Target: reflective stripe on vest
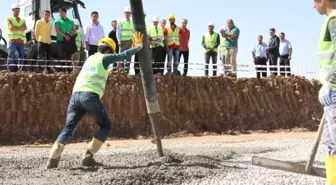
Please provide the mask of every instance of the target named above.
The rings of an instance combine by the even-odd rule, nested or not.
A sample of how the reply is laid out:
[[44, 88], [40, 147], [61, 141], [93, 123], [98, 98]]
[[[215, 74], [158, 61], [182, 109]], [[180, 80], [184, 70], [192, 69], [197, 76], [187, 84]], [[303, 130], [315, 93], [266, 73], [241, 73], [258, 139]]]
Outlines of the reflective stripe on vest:
[[134, 30], [133, 23], [132, 21], [129, 22], [125, 20], [123, 20], [122, 22], [121, 20], [121, 25], [120, 40], [122, 41], [131, 40], [133, 37]]
[[325, 22], [322, 27], [320, 34], [320, 36], [318, 48], [318, 54], [320, 67], [319, 74], [319, 79], [322, 84], [326, 79], [326, 78], [331, 71], [334, 60], [335, 54], [334, 47], [332, 43], [332, 41], [325, 40], [325, 34], [328, 33], [328, 24], [330, 19], [334, 17], [336, 17], [336, 11], [334, 11], [333, 14], [329, 15], [325, 21]]
[[88, 58], [84, 64], [77, 78], [76, 82], [74, 86], [73, 92], [80, 91], [92, 92], [98, 94], [101, 99], [103, 96], [109, 71], [104, 68], [103, 64], [103, 60], [104, 54], [98, 53], [96, 53]]
[[[149, 37], [150, 37], [154, 40], [159, 39], [163, 39], [163, 31], [161, 27], [159, 26], [157, 26], [157, 30], [156, 32], [155, 26], [151, 26], [150, 28], [149, 26], [147, 33], [148, 31]], [[164, 44], [162, 40], [161, 41], [159, 44], [150, 44], [150, 48], [152, 48], [160, 46], [164, 46]]]
[[[6, 24], [7, 26], [8, 38], [9, 40], [20, 39], [24, 41], [25, 44], [26, 41], [26, 36], [25, 31], [10, 31], [9, 26], [8, 28], [8, 24]], [[8, 18], [14, 26], [23, 26], [25, 22], [23, 18], [22, 20], [21, 17], [19, 23], [16, 18], [12, 16]]]
[[170, 45], [174, 45], [172, 44], [179, 45], [180, 45], [180, 39], [179, 35], [180, 29], [178, 26], [176, 26], [174, 31], [172, 30], [170, 26], [168, 27], [167, 28], [168, 32], [167, 37], [167, 44]]
[[81, 31], [78, 30], [77, 32], [76, 41], [77, 50], [80, 51], [82, 44], [82, 35]]
[[221, 56], [225, 55], [226, 50], [226, 46], [225, 43], [226, 39], [224, 38], [220, 38], [220, 50], [219, 48], [220, 55], [223, 55]]
[[[217, 41], [218, 35], [219, 37], [218, 33], [215, 32], [211, 35], [208, 33], [204, 35], [204, 41], [206, 46], [210, 48], [215, 46]], [[216, 49], [217, 51], [216, 47], [215, 49], [211, 50], [217, 52]], [[206, 49], [206, 51], [210, 51], [210, 49]]]

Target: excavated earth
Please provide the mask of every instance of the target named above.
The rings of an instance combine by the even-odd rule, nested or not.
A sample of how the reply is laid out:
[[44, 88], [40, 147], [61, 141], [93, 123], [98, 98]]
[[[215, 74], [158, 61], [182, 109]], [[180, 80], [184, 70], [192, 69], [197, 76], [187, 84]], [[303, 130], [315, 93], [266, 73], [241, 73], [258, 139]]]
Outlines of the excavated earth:
[[[294, 76], [287, 78], [265, 78], [267, 79], [210, 77], [156, 76], [155, 80], [160, 104], [162, 112], [159, 117], [160, 132], [166, 137], [175, 137], [183, 135], [201, 135], [205, 133], [223, 134], [230, 133], [246, 133], [250, 131], [271, 131], [281, 129], [295, 129], [316, 130], [322, 113], [322, 109], [318, 102], [317, 96], [320, 85], [316, 80], [308, 80], [302, 77]], [[7, 145], [37, 143], [52, 143], [64, 126], [68, 104], [76, 77], [76, 74], [52, 74], [48, 75], [24, 72], [16, 73], [0, 72], [0, 145]], [[112, 138], [144, 138], [153, 136], [147, 113], [140, 76], [118, 74], [110, 74], [103, 101], [113, 123]], [[95, 121], [87, 114], [79, 125], [72, 141], [82, 141], [93, 136], [97, 128]]]

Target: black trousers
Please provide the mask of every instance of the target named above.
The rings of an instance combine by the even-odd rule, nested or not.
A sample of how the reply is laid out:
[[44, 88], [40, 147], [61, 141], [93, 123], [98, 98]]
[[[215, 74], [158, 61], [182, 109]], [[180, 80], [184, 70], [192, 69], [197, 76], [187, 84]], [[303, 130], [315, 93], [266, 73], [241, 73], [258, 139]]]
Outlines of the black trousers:
[[[57, 41], [58, 59], [61, 60], [67, 60], [67, 62], [62, 61], [57, 63], [59, 64], [57, 65], [66, 66], [72, 66], [71, 59], [71, 57], [73, 53], [73, 46], [67, 42], [63, 41]], [[71, 72], [72, 70], [72, 68], [61, 68], [57, 71]]]
[[290, 76], [291, 74], [290, 65], [290, 61], [288, 59], [289, 55], [288, 54], [286, 55], [280, 56], [280, 61], [279, 66], [280, 64], [280, 75], [283, 76]]
[[267, 58], [265, 57], [256, 57], [255, 65], [261, 65], [264, 67], [256, 67], [256, 72], [257, 78], [260, 78], [261, 77], [260, 75], [261, 73], [262, 77], [266, 77], [267, 77]]
[[137, 52], [134, 57], [134, 69], [135, 75], [139, 75], [140, 74], [140, 70], [139, 57]]
[[98, 46], [94, 45], [89, 45], [89, 51], [88, 52], [89, 56], [91, 56], [95, 54], [97, 52]]
[[180, 51], [179, 54], [179, 64], [182, 56], [183, 56], [184, 60], [184, 65], [183, 76], [187, 76], [188, 70], [189, 53], [189, 52], [189, 50], [185, 51]]
[[212, 59], [213, 71], [213, 76], [216, 76], [217, 74], [217, 52], [211, 51], [209, 51], [205, 53], [205, 64], [206, 62], [205, 69], [205, 76], [209, 76], [209, 67], [210, 59]]
[[162, 62], [163, 60], [163, 53], [162, 53], [163, 51], [162, 46], [157, 46], [159, 47], [151, 48], [152, 57], [153, 65], [152, 63], [153, 72], [154, 74], [158, 74], [159, 73], [163, 74], [164, 70], [164, 62]]
[[[112, 67], [112, 71], [116, 71], [116, 70], [118, 63], [119, 62], [114, 62], [116, 63], [113, 63]], [[117, 55], [119, 52], [119, 47], [117, 41], [116, 43], [116, 51], [115, 51]]]
[[276, 76], [278, 75], [278, 66], [277, 68], [278, 61], [277, 63], [278, 59], [278, 56], [269, 56], [269, 65], [271, 65], [270, 68], [270, 73]]
[[46, 65], [41, 68], [43, 69], [47, 69], [48, 61], [46, 61], [51, 59], [52, 49], [52, 44], [45, 43], [41, 42], [39, 42], [38, 45], [38, 55], [37, 57], [38, 61], [37, 63], [39, 66], [44, 65]]

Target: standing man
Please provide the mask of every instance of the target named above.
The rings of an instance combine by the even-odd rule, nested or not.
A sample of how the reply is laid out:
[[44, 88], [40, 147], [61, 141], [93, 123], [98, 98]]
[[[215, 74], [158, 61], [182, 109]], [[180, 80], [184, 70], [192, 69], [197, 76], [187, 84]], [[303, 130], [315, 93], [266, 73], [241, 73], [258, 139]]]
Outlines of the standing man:
[[182, 40], [181, 35], [182, 37], [182, 32], [180, 28], [175, 24], [175, 16], [171, 14], [171, 15], [168, 16], [168, 19], [170, 23], [170, 25], [165, 28], [164, 31], [165, 40], [166, 40], [168, 58], [167, 67], [168, 74], [170, 74], [172, 73], [172, 69], [171, 64], [173, 60], [173, 74], [180, 74], [179, 70], [178, 72], [179, 60], [179, 50], [181, 43], [182, 45]]
[[[257, 78], [260, 78], [260, 74], [262, 74], [262, 77], [267, 77], [267, 57], [266, 50], [268, 46], [267, 44], [263, 42], [263, 36], [261, 35], [258, 36], [258, 41], [254, 46], [252, 50], [252, 56], [253, 62], [256, 66], [257, 64], [256, 70]], [[262, 67], [259, 66], [264, 66]]]
[[236, 27], [232, 19], [228, 19], [230, 20], [227, 20], [227, 26], [228, 28], [225, 32], [224, 37], [227, 39], [225, 40], [226, 46], [226, 54], [225, 58], [226, 62], [224, 63], [228, 64], [231, 69], [229, 73], [224, 75], [235, 77], [237, 77], [237, 59], [238, 45], [238, 41], [240, 33], [240, 32], [239, 28]]
[[280, 54], [279, 53], [279, 47], [280, 41], [278, 36], [276, 36], [274, 27], [268, 30], [270, 31], [269, 32], [271, 37], [269, 41], [269, 45], [267, 49], [266, 49], [269, 61], [269, 65], [274, 67], [270, 67], [270, 70], [271, 74], [277, 76], [278, 74], [278, 66], [277, 68], [278, 62], [278, 58]]
[[[283, 76], [290, 76], [291, 74], [290, 66], [290, 62], [292, 54], [292, 47], [290, 41], [286, 40], [285, 37], [285, 33], [281, 32], [279, 36], [280, 36], [279, 53], [280, 54], [280, 75]], [[281, 66], [285, 66], [283, 67], [281, 67]]]
[[[119, 53], [119, 48], [118, 41], [116, 35], [117, 25], [117, 21], [115, 20], [113, 20], [111, 24], [112, 25], [112, 29], [109, 33], [108, 37], [112, 39], [116, 44], [116, 53]], [[117, 62], [115, 63], [113, 63], [113, 68], [112, 66], [113, 71], [115, 71], [117, 66]]]
[[[164, 37], [163, 44], [164, 42], [164, 47], [162, 49], [162, 54], [163, 52], [162, 56], [162, 60], [160, 62], [164, 63], [162, 65], [164, 66], [165, 64], [165, 63], [167, 56], [167, 42]], [[160, 24], [162, 28], [162, 30], [164, 30], [166, 26], [166, 20], [164, 19], [162, 19], [160, 23]], [[163, 70], [162, 68], [160, 72], [162, 74], [164, 74], [164, 68], [163, 66]]]
[[[13, 4], [11, 8], [12, 8], [12, 13], [13, 15], [7, 18], [7, 30], [9, 43], [8, 44], [8, 54], [7, 67], [8, 71], [13, 72], [18, 71], [22, 71], [23, 65], [22, 67], [24, 56], [24, 45], [26, 41], [26, 36], [25, 32], [27, 28], [25, 22], [25, 20], [19, 17], [20, 11], [20, 6], [17, 4]], [[19, 56], [18, 57], [19, 59], [18, 64], [19, 64], [17, 68], [14, 66], [8, 66], [10, 65], [14, 65], [14, 63], [13, 59], [15, 56], [15, 51], [17, 51]]]
[[142, 48], [143, 35], [140, 33], [136, 33], [135, 38], [136, 48], [130, 49], [119, 54], [115, 55], [116, 46], [113, 40], [107, 37], [103, 39], [99, 42], [98, 52], [87, 59], [81, 71], [78, 76], [73, 89], [73, 93], [69, 104], [65, 127], [56, 140], [51, 149], [48, 161], [46, 167], [48, 169], [53, 168], [57, 168], [59, 164], [61, 155], [65, 146], [73, 135], [75, 131], [77, 124], [86, 113], [91, 114], [97, 122], [100, 128], [90, 143], [89, 143], [81, 162], [81, 166], [94, 166], [97, 164], [93, 156], [97, 153], [111, 132], [112, 124], [104, 107], [100, 99], [103, 96], [109, 72], [108, 68], [110, 64], [124, 59], [133, 55]]
[[45, 10], [43, 14], [43, 18], [41, 19], [36, 22], [35, 30], [34, 34], [36, 39], [38, 43], [38, 61], [39, 59], [38, 65], [42, 64], [42, 61], [40, 60], [45, 60], [44, 65], [46, 66], [42, 69], [44, 73], [48, 73], [48, 67], [47, 69], [48, 60], [52, 59], [51, 58], [52, 47], [51, 43], [51, 39], [52, 25], [49, 20], [50, 16], [50, 11], [46, 10]]
[[209, 68], [210, 59], [212, 59], [213, 69], [213, 76], [217, 76], [217, 50], [220, 43], [220, 38], [218, 33], [213, 31], [215, 26], [214, 23], [209, 23], [208, 26], [208, 33], [205, 34], [202, 39], [202, 45], [206, 51], [205, 54], [205, 76], [209, 76], [209, 72], [208, 68]]
[[183, 19], [181, 23], [182, 39], [182, 43], [180, 47], [179, 62], [180, 63], [181, 56], [183, 56], [184, 60], [184, 65], [183, 76], [187, 76], [188, 70], [189, 51], [189, 46], [190, 34], [190, 30], [186, 28], [188, 23], [187, 19]]
[[160, 25], [159, 24], [159, 18], [158, 16], [154, 16], [152, 20], [153, 21], [153, 25], [149, 27], [147, 32], [148, 34], [151, 51], [152, 55], [153, 65], [153, 73], [156, 74], [157, 74], [161, 73], [161, 69], [164, 68], [164, 63], [161, 62], [163, 57], [162, 56], [163, 49], [162, 48], [164, 47], [163, 40], [164, 38], [163, 31]]
[[105, 37], [105, 33], [103, 28], [98, 19], [99, 19], [99, 15], [97, 11], [93, 11], [91, 14], [91, 18], [92, 22], [87, 25], [85, 30], [84, 37], [85, 42], [87, 51], [88, 51], [89, 56], [90, 56], [97, 52], [98, 44], [99, 40], [100, 40]]
[[81, 54], [83, 50], [83, 35], [81, 31], [82, 30], [79, 30], [80, 23], [79, 20], [75, 19], [74, 18], [74, 22], [76, 31], [76, 45], [77, 51], [74, 53], [72, 55], [71, 60], [72, 58], [72, 63], [74, 67], [74, 72], [78, 72], [81, 70], [78, 68], [80, 61]]
[[328, 153], [325, 159], [325, 167], [326, 171], [327, 185], [336, 185], [336, 116], [335, 112], [336, 98], [335, 94], [336, 94], [336, 43], [336, 0], [314, 0], [314, 8], [322, 15], [326, 15], [327, 17], [323, 25], [320, 33], [320, 37], [318, 47], [318, 54], [320, 62], [319, 79], [322, 84], [319, 94], [319, 100], [324, 108], [325, 122], [323, 132], [322, 141], [328, 148]]
[[[69, 19], [67, 16], [67, 11], [64, 7], [59, 10], [59, 16], [60, 16], [55, 22], [55, 27], [57, 35], [57, 41], [58, 59], [60, 60], [71, 60], [71, 57], [74, 52], [76, 52], [76, 47], [74, 42], [72, 42], [73, 38], [72, 40], [73, 34], [74, 36], [76, 32], [75, 27], [73, 20]], [[66, 66], [70, 66], [70, 64], [68, 61], [66, 62], [61, 62], [61, 65]], [[64, 71], [68, 71], [65, 67]]]
[[226, 52], [226, 45], [225, 30], [226, 30], [225, 26], [222, 26], [220, 30], [220, 35], [221, 35], [220, 39], [220, 43], [219, 50], [220, 59], [222, 62], [224, 75], [225, 77], [228, 73], [228, 68], [226, 64], [225, 58]]
[[[117, 30], [116, 37], [117, 35], [118, 44], [120, 48], [121, 53], [122, 52], [126, 50], [131, 48], [133, 43], [132, 39], [133, 37], [134, 30], [133, 21], [131, 21], [131, 9], [130, 7], [126, 7], [124, 11], [124, 13], [125, 19], [122, 20], [118, 22]], [[131, 56], [124, 61], [125, 70], [128, 74], [130, 69]]]

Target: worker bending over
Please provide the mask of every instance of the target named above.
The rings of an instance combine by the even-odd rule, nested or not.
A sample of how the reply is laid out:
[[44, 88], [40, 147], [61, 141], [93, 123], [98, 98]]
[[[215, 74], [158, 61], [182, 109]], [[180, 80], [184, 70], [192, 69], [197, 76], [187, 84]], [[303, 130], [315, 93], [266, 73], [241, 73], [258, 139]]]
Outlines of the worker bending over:
[[93, 157], [99, 150], [107, 138], [111, 131], [112, 124], [104, 107], [100, 99], [103, 96], [109, 72], [108, 68], [110, 64], [129, 58], [142, 48], [143, 35], [136, 31], [134, 38], [136, 44], [136, 48], [127, 50], [119, 54], [115, 54], [116, 44], [113, 40], [107, 37], [100, 40], [97, 53], [89, 57], [84, 64], [77, 78], [74, 86], [72, 96], [68, 108], [65, 128], [63, 130], [56, 140], [52, 147], [47, 164], [46, 168], [54, 168], [58, 167], [60, 157], [65, 145], [74, 134], [77, 124], [86, 113], [91, 114], [97, 122], [100, 128], [93, 139], [88, 145], [87, 149], [81, 162], [82, 166], [93, 166], [97, 164]]
[[322, 15], [327, 15], [325, 22], [322, 27], [318, 47], [318, 54], [320, 62], [319, 79], [322, 84], [319, 94], [319, 102], [323, 105], [324, 109], [324, 113], [326, 121], [324, 126], [324, 130], [322, 138], [322, 142], [328, 147], [328, 154], [325, 159], [325, 164], [327, 181], [327, 185], [336, 185], [336, 50], [336, 0], [314, 0], [314, 8]]

